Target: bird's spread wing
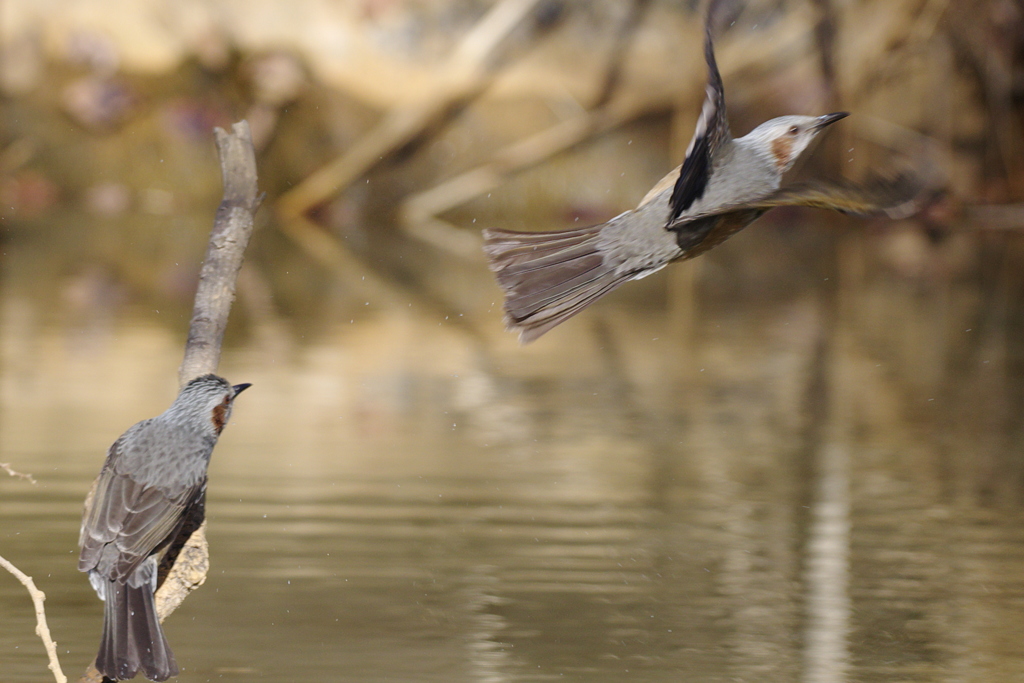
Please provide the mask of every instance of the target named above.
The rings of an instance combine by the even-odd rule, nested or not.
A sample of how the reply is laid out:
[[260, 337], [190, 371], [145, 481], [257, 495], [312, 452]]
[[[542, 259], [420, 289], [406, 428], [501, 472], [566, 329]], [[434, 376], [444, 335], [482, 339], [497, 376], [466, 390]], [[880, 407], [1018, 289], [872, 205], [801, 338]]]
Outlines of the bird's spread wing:
[[920, 177], [904, 174], [889, 179], [877, 177], [860, 184], [845, 180], [797, 182], [779, 189], [759, 200], [745, 202], [739, 205], [718, 207], [713, 211], [684, 217], [687, 223], [720, 214], [749, 209], [765, 211], [779, 206], [802, 206], [829, 209], [849, 214], [866, 215], [880, 215], [895, 219], [907, 217], [919, 210], [927, 198], [927, 185]]
[[703, 195], [712, 171], [713, 156], [722, 143], [731, 138], [726, 117], [723, 83], [715, 59], [711, 29], [710, 10], [705, 30], [704, 49], [708, 72], [708, 81], [706, 87], [706, 98], [677, 180], [670, 199], [670, 213], [666, 224], [671, 224], [697, 200]]
[[79, 569], [83, 571], [95, 569], [110, 580], [125, 580], [141, 562], [158, 549], [182, 520], [184, 511], [203, 492], [205, 481], [199, 485], [171, 491], [137, 482], [127, 473], [118, 472], [116, 465], [122, 442], [120, 438], [111, 448], [111, 454], [96, 483], [94, 493], [83, 519], [80, 540], [81, 551]]

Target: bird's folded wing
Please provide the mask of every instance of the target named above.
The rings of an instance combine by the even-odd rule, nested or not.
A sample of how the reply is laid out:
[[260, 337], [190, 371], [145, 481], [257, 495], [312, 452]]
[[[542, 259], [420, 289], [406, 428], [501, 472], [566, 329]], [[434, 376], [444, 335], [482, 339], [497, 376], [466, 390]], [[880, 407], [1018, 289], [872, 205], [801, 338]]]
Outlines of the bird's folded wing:
[[[160, 546], [182, 520], [183, 511], [202, 493], [205, 483], [173, 491], [169, 491], [135, 481], [130, 475], [117, 472], [115, 467], [105, 467], [101, 472], [89, 507], [83, 520], [80, 538], [81, 551], [79, 569], [85, 571], [95, 569], [110, 580], [125, 580], [135, 568]], [[117, 552], [103, 551], [108, 544], [112, 544]], [[118, 448], [120, 441], [111, 448]]]
[[670, 212], [667, 223], [671, 223], [691, 207], [696, 200], [703, 196], [712, 172], [713, 158], [716, 151], [730, 136], [726, 114], [723, 83], [715, 59], [711, 28], [711, 12], [709, 11], [705, 31], [704, 49], [708, 72], [705, 101], [678, 177], [675, 183], [670, 201]]
[[874, 178], [862, 183], [843, 180], [797, 182], [779, 189], [767, 195], [763, 199], [718, 207], [713, 211], [686, 216], [684, 220], [671, 227], [676, 228], [681, 224], [716, 215], [743, 209], [766, 210], [782, 206], [802, 206], [835, 210], [843, 213], [863, 215], [880, 215], [895, 219], [908, 217], [921, 209], [929, 196], [927, 184], [920, 178], [910, 175], [901, 175], [894, 178]]

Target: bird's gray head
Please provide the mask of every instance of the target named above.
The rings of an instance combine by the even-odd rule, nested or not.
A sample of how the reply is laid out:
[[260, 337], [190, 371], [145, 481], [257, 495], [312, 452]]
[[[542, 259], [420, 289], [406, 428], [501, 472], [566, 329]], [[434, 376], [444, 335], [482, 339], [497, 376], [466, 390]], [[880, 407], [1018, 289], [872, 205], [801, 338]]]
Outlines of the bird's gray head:
[[816, 117], [793, 115], [778, 117], [761, 124], [744, 138], [754, 150], [765, 157], [777, 170], [780, 175], [788, 171], [814, 138], [829, 125], [847, 116], [847, 112], [839, 112]]
[[187, 383], [165, 415], [191, 425], [198, 426], [202, 431], [215, 437], [219, 435], [230, 418], [233, 402], [237, 395], [248, 388], [250, 384], [231, 385], [228, 381], [214, 374], [208, 374], [196, 378]]

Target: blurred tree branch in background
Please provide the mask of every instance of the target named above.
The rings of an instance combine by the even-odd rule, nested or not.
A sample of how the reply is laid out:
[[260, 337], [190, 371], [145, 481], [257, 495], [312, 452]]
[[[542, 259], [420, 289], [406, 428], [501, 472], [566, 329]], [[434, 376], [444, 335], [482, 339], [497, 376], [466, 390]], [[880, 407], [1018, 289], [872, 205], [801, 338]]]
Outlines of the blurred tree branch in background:
[[[29, 0], [8, 0], [0, 32], [0, 200], [0, 224], [10, 231], [72, 203], [95, 216], [111, 239], [90, 240], [87, 247], [112, 264], [110, 277], [144, 289], [165, 286], [158, 276], [178, 254], [123, 259], [124, 235], [153, 228], [136, 216], [177, 216], [212, 199], [213, 179], [198, 172], [209, 128], [251, 113], [268, 191], [282, 232], [306, 261], [323, 264], [364, 300], [395, 301], [409, 297], [410, 263], [384, 242], [403, 237], [413, 246], [482, 263], [478, 250], [480, 222], [508, 215], [606, 217], [635, 204], [651, 181], [679, 162], [703, 97], [699, 3], [664, 0], [499, 0], [318, 3], [299, 0], [282, 13], [269, 1], [246, 6], [142, 0], [128, 13], [106, 17], [69, 1], [75, 12], [44, 11]], [[829, 160], [838, 174], [860, 176], [888, 165], [923, 166], [946, 185], [947, 197], [921, 219], [933, 227], [1013, 229], [1024, 223], [1021, 106], [1024, 89], [1024, 14], [1011, 0], [724, 1], [718, 48], [735, 133], [776, 114], [847, 109], [855, 115], [831, 136]], [[586, 162], [586, 152], [626, 129], [655, 128], [668, 123], [664, 138]]]

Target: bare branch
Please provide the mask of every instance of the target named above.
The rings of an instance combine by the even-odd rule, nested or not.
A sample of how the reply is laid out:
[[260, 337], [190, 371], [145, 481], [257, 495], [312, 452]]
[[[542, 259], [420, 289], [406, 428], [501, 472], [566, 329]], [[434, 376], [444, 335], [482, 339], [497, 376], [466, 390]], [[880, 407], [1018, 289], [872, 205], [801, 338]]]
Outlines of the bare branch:
[[215, 129], [224, 185], [223, 198], [218, 209], [207, 252], [200, 275], [184, 358], [179, 371], [180, 387], [197, 376], [215, 371], [219, 361], [221, 345], [235, 291], [237, 276], [253, 227], [254, 215], [264, 197], [257, 192], [255, 151], [247, 122], [243, 121], [233, 125], [233, 133], [229, 134], [219, 128]]
[[1, 469], [11, 476], [27, 480], [34, 485], [38, 484], [37, 480], [30, 474], [16, 471], [9, 463], [0, 463], [0, 469]]
[[67, 679], [61, 669], [56, 650], [56, 644], [52, 639], [46, 620], [44, 605], [45, 594], [35, 586], [33, 579], [21, 571], [5, 558], [0, 555], [0, 565], [6, 569], [26, 587], [34, 604], [37, 622], [36, 633], [43, 642], [49, 661], [48, 667], [53, 674], [57, 683], [66, 683]]

